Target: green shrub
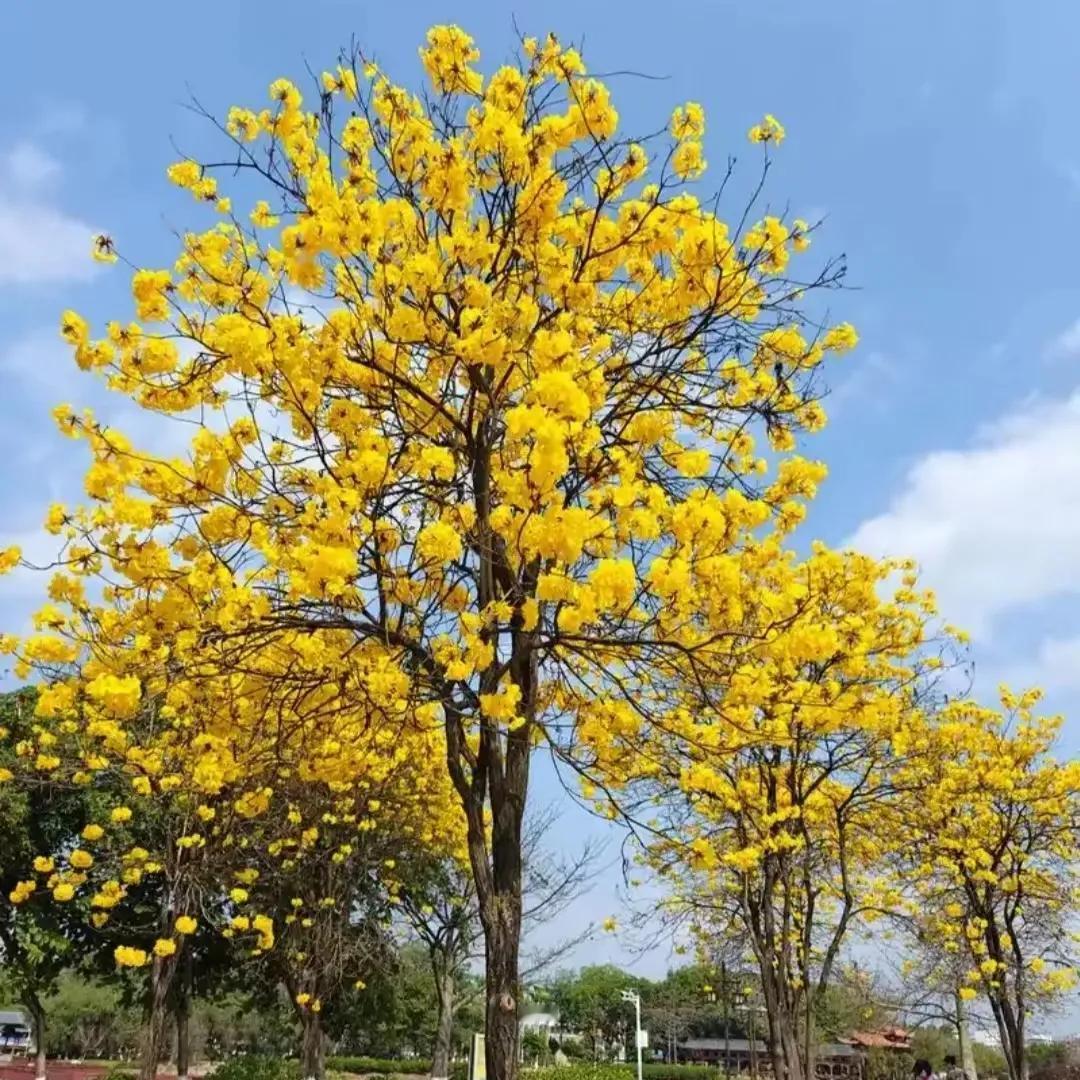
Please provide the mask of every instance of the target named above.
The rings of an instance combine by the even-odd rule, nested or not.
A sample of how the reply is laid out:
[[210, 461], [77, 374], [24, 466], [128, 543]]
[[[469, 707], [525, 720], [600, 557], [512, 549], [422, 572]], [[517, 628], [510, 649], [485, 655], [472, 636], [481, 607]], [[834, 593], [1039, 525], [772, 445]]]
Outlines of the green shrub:
[[[636, 1080], [636, 1067], [631, 1064], [604, 1064], [579, 1062], [563, 1066], [545, 1066], [538, 1068], [523, 1067], [521, 1075], [528, 1080]], [[413, 1075], [428, 1075], [432, 1064], [426, 1059], [380, 1059], [365, 1057], [335, 1057], [327, 1058], [327, 1068], [339, 1072], [357, 1075], [374, 1074], [389, 1076]], [[719, 1070], [714, 1067], [655, 1063], [643, 1065], [643, 1080], [718, 1080]], [[466, 1080], [467, 1068], [465, 1062], [455, 1062], [451, 1068], [451, 1080]], [[225, 1080], [287, 1080], [284, 1078], [247, 1075], [223, 1078]], [[219, 1080], [219, 1074], [215, 1071], [214, 1080]]]
[[244, 1054], [231, 1057], [215, 1068], [212, 1074], [213, 1080], [300, 1080], [300, 1069], [298, 1061], [263, 1055]]
[[[637, 1068], [631, 1064], [574, 1063], [569, 1065], [522, 1070], [522, 1076], [531, 1080], [634, 1080]], [[717, 1067], [655, 1063], [643, 1065], [643, 1080], [717, 1080], [721, 1072]]]
[[118, 1063], [113, 1063], [101, 1079], [102, 1080], [136, 1080], [138, 1074], [138, 1070], [134, 1068], [126, 1067]]
[[397, 1060], [366, 1057], [335, 1057], [328, 1058], [326, 1067], [340, 1072], [354, 1074], [405, 1075], [430, 1075], [431, 1061], [424, 1059], [401, 1059]]

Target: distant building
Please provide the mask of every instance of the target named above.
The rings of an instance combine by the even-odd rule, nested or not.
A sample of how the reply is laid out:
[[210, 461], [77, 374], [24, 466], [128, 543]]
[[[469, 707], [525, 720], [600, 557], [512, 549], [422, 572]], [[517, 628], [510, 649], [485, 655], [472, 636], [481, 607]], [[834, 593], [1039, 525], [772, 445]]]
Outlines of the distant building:
[[520, 1018], [519, 1025], [521, 1033], [531, 1032], [553, 1034], [559, 1030], [559, 1018], [553, 1014], [542, 1012], [531, 1012]]
[[[1001, 1049], [1001, 1042], [1000, 1035], [996, 1028], [985, 1027], [987, 1028], [973, 1028], [970, 1033], [972, 1041], [977, 1044], [999, 1050]], [[1025, 1039], [1028, 1044], [1049, 1044], [1057, 1041], [1051, 1036], [1041, 1032], [1026, 1031]]]
[[[910, 1051], [910, 1034], [901, 1028], [890, 1028], [875, 1032], [855, 1032], [842, 1042], [819, 1044], [815, 1050], [815, 1075], [818, 1080], [863, 1080], [867, 1053], [873, 1049], [885, 1049], [900, 1052]], [[732, 1073], [765, 1076], [772, 1075], [767, 1042], [760, 1039], [750, 1040], [743, 1038], [689, 1038], [677, 1044], [678, 1060], [683, 1063], [713, 1065]]]
[[728, 1039], [718, 1038], [688, 1038], [677, 1043], [678, 1059], [680, 1063], [727, 1066], [727, 1071], [736, 1073], [763, 1070], [768, 1068], [768, 1046], [766, 1041], [732, 1037]]
[[559, 1016], [552, 1014], [540, 1011], [528, 1013], [519, 1019], [519, 1029], [522, 1036], [529, 1033], [540, 1034], [554, 1039], [561, 1045], [565, 1042], [575, 1041], [581, 1039], [581, 1033], [561, 1026]]
[[[727, 1038], [688, 1038], [677, 1044], [679, 1062], [690, 1064], [715, 1065], [728, 1072], [739, 1074], [767, 1075], [771, 1073], [771, 1063], [768, 1052], [768, 1045], [763, 1039]], [[848, 1043], [828, 1043], [817, 1046], [815, 1057], [815, 1073], [820, 1078], [861, 1078], [863, 1054]]]
[[14, 1054], [26, 1054], [31, 1051], [33, 1042], [31, 1026], [27, 1017], [21, 1010], [0, 1010], [0, 1053], [7, 1055]]

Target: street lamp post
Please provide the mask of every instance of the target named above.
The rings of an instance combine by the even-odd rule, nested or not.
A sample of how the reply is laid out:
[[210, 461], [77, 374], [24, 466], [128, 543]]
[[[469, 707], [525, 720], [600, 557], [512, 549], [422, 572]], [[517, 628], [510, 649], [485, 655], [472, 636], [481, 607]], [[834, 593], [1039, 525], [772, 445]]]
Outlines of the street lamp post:
[[724, 1068], [725, 1078], [730, 1077], [730, 1022], [726, 964], [721, 959], [720, 968], [720, 977], [723, 1008], [724, 1050]]
[[637, 1080], [642, 1080], [643, 1069], [642, 1064], [642, 1053], [643, 1045], [641, 1023], [640, 996], [636, 991], [624, 990], [621, 995], [624, 1001], [633, 1002], [635, 1009], [635, 1035], [637, 1070]]

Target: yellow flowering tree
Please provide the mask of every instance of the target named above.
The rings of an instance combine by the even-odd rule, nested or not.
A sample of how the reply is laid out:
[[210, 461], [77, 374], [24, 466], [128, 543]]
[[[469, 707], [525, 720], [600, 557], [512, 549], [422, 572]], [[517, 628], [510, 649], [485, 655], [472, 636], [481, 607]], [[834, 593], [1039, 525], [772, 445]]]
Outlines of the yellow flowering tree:
[[[291, 1000], [302, 1032], [300, 1057], [304, 1078], [323, 1078], [327, 1024], [333, 1025], [349, 1005], [349, 992], [360, 992], [390, 965], [392, 919], [417, 877], [447, 859], [466, 863], [461, 826], [437, 834], [452, 818], [448, 808], [444, 815], [423, 796], [424, 758], [416, 757], [404, 762], [379, 783], [370, 775], [361, 783], [329, 790], [284, 778], [272, 808], [255, 823], [256, 835], [242, 841], [244, 865], [233, 872], [233, 885], [228, 891], [225, 935], [238, 942], [248, 941], [258, 977], [268, 991], [283, 987]], [[277, 940], [272, 949], [261, 940], [260, 919], [269, 921]]]
[[[370, 753], [370, 767], [321, 783], [291, 771], [291, 747], [285, 742], [275, 751], [275, 789], [268, 787], [266, 769], [227, 783], [204, 756], [197, 772], [185, 775], [172, 740], [162, 739], [160, 701], [144, 702], [122, 728], [86, 714], [53, 724], [56, 693], [72, 684], [67, 678], [37, 696], [37, 719], [14, 732], [15, 765], [3, 790], [21, 795], [42, 789], [74, 792], [90, 820], [60, 858], [28, 858], [9, 901], [20, 906], [40, 894], [85, 915], [84, 949], [107, 950], [119, 968], [145, 972], [147, 1004], [141, 1075], [154, 1077], [160, 1058], [170, 1004], [182, 1015], [189, 990], [184, 977], [197, 946], [201, 956], [215, 948], [206, 935], [219, 933], [234, 940], [234, 964], [246, 963], [253, 981], [265, 975], [265, 955], [274, 952], [273, 979], [287, 985], [312, 967], [296, 961], [310, 923], [321, 933], [316, 993], [329, 1000], [344, 976], [361, 966], [363, 955], [342, 953], [363, 935], [353, 934], [350, 919], [361, 910], [384, 910], [399, 885], [389, 868], [403, 851], [419, 862], [455, 849], [462, 858], [461, 827], [451, 815], [449, 784], [426, 786], [426, 760], [434, 748], [414, 738]], [[299, 1009], [308, 1076], [323, 1074], [320, 1010]], [[286, 901], [300, 897], [319, 918], [313, 921]], [[288, 927], [289, 946], [275, 951], [276, 933]], [[318, 756], [307, 751], [302, 771], [318, 768]], [[178, 1057], [185, 1057], [182, 1032], [178, 1030]], [[361, 751], [359, 736], [349, 744], [353, 754]], [[335, 950], [327, 944], [335, 931], [339, 935]], [[342, 754], [335, 752], [335, 765], [344, 766]], [[204, 745], [198, 738], [187, 752]]]
[[607, 767], [609, 790], [596, 794], [630, 814], [644, 846], [644, 859], [668, 884], [667, 915], [689, 928], [704, 950], [726, 940], [744, 940], [755, 961], [767, 1017], [769, 1049], [775, 1075], [797, 1080], [814, 1075], [812, 1014], [828, 986], [847, 934], [875, 917], [887, 902], [883, 860], [892, 843], [882, 811], [896, 796], [895, 775], [899, 750], [918, 726], [920, 698], [929, 692], [940, 657], [924, 629], [933, 598], [915, 591], [910, 574], [893, 597], [879, 598], [896, 566], [853, 554], [838, 554], [818, 546], [805, 561], [774, 559], [763, 565], [737, 635], [731, 638], [730, 666], [721, 685], [688, 683], [666, 693], [667, 711], [656, 710], [648, 727], [626, 745], [617, 768]]
[[[855, 344], [852, 328], [815, 322], [807, 296], [840, 280], [840, 265], [799, 269], [810, 226], [738, 205], [728, 225], [702, 179], [704, 112], [696, 102], [677, 107], [663, 133], [641, 141], [622, 136], [610, 90], [554, 37], [523, 40], [520, 62], [482, 76], [474, 42], [456, 26], [437, 26], [420, 51], [429, 84], [422, 95], [397, 85], [358, 51], [323, 76], [310, 109], [292, 82], [274, 82], [266, 109], [232, 108], [221, 127], [232, 143], [216, 162], [178, 161], [168, 172], [218, 223], [185, 234], [172, 267], [133, 269], [135, 317], [95, 331], [74, 311], [61, 320], [77, 361], [147, 410], [195, 422], [188, 455], [164, 458], [66, 405], [55, 411], [61, 429], [88, 444], [87, 508], [52, 507], [47, 522], [64, 544], [38, 635], [4, 642], [22, 670], [74, 668], [45, 691], [44, 722], [75, 727], [133, 767], [132, 749], [154, 763], [152, 793], [167, 783], [228, 800], [247, 822], [267, 812], [283, 776], [330, 787], [362, 776], [380, 761], [412, 756], [426, 767], [434, 808], [448, 776], [463, 814], [486, 946], [488, 1072], [500, 1080], [516, 1072], [523, 825], [532, 750], [540, 742], [567, 756], [581, 738], [599, 760], [621, 729], [639, 724], [653, 683], [721, 672], [757, 568], [782, 553], [765, 535], [793, 528], [824, 470], [793, 455], [797, 435], [822, 427], [818, 372], [825, 357]], [[132, 747], [128, 724], [144, 700], [156, 701], [162, 723]], [[749, 132], [766, 154], [784, 138], [783, 127], [770, 116]], [[125, 247], [101, 237], [95, 254], [114, 262]], [[221, 189], [218, 177], [239, 175], [235, 193]]]
[[1011, 1080], [1026, 1080], [1029, 1064], [1026, 1048], [1026, 1021], [1036, 1004], [1048, 1005], [1076, 985], [1080, 961], [1072, 918], [1079, 898], [1080, 763], [1058, 761], [1051, 755], [1061, 720], [1037, 716], [1038, 691], [1016, 695], [1002, 688], [1002, 710], [984, 708], [964, 699], [950, 704], [927, 727], [920, 753], [909, 758], [901, 781], [907, 794], [898, 820], [903, 830], [899, 869], [912, 891], [907, 910], [915, 909], [923, 937], [964, 966], [959, 995], [962, 1002], [984, 996], [996, 1021]]

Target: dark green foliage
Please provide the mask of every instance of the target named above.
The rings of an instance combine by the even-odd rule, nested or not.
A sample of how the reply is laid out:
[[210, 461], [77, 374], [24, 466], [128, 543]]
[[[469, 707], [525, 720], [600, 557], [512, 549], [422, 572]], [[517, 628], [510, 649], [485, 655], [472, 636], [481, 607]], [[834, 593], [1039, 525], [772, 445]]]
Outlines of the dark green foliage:
[[[437, 1015], [436, 998], [427, 949], [414, 943], [399, 949], [393, 969], [368, 980], [368, 986], [362, 991], [345, 993], [340, 1011], [342, 1023], [331, 1032], [339, 1052], [385, 1060], [403, 1057], [428, 1058], [433, 1048]], [[460, 1004], [455, 1014], [454, 1051], [462, 1057], [466, 1052], [472, 1032], [482, 1030], [483, 1022], [476, 976], [460, 973], [456, 990]]]
[[875, 1030], [896, 1022], [895, 1013], [874, 1003], [874, 997], [867, 988], [856, 981], [837, 981], [822, 992], [814, 995], [813, 1006], [815, 1034], [822, 1043], [839, 1041], [855, 1030]]
[[633, 1027], [632, 1013], [633, 1007], [622, 998], [622, 991], [644, 988], [644, 981], [612, 965], [595, 965], [582, 968], [577, 974], [564, 974], [556, 977], [547, 988], [547, 1009], [558, 1016], [564, 1029], [580, 1032], [588, 1045], [593, 1059], [607, 1057], [612, 1047], [621, 1042], [625, 1032]]
[[[521, 1075], [529, 1080], [633, 1080], [636, 1076], [636, 1066], [628, 1064], [602, 1064], [585, 1063], [529, 1070]], [[648, 1064], [643, 1066], [643, 1080], [718, 1080], [721, 1074], [718, 1068], [708, 1066]]]
[[140, 1009], [124, 1003], [119, 985], [90, 979], [66, 972], [57, 981], [55, 992], [46, 999], [46, 1011], [49, 1018], [47, 1044], [49, 1057], [85, 1059], [115, 1059], [132, 1057], [137, 1050], [141, 1020]]
[[1058, 1042], [1034, 1043], [1027, 1047], [1027, 1055], [1032, 1076], [1046, 1077], [1052, 1075], [1064, 1075], [1064, 1070], [1069, 1067], [1076, 1068], [1080, 1063], [1075, 1057], [1075, 1052], [1071, 1052], [1069, 1044]]
[[281, 1057], [248, 1054], [233, 1056], [217, 1067], [212, 1074], [214, 1080], [299, 1080], [300, 1076], [299, 1062]]
[[375, 1074], [391, 1076], [396, 1075], [424, 1075], [429, 1073], [431, 1068], [431, 1059], [386, 1059], [362, 1056], [352, 1057], [329, 1057], [326, 1066], [333, 1071], [357, 1075]]
[[[0, 821], [4, 829], [0, 850], [0, 958], [9, 992], [34, 1017], [46, 1023], [46, 1047], [48, 1043], [47, 1018], [44, 1002], [63, 970], [69, 965], [88, 939], [83, 914], [78, 905], [54, 903], [32, 865], [36, 856], [51, 856], [59, 866], [73, 847], [89, 818], [91, 796], [82, 789], [63, 788], [41, 775], [30, 784], [0, 783]], [[0, 765], [17, 774], [16, 746], [32, 734], [37, 692], [31, 688], [0, 695], [0, 728], [6, 729], [6, 737], [0, 740]], [[13, 904], [8, 897], [19, 881], [37, 879], [39, 892], [20, 905]]]
[[[908, 1070], [905, 1076], [905, 1080], [910, 1076], [911, 1061], [918, 1058], [923, 1058], [940, 1068], [946, 1054], [959, 1055], [959, 1048], [954, 1028], [948, 1026], [932, 1027], [927, 1026], [918, 1030], [912, 1036], [912, 1057], [908, 1061]], [[974, 1043], [972, 1047], [976, 1068], [980, 1078], [991, 1076], [1007, 1076], [1007, 1070], [1004, 1057], [1000, 1050], [980, 1043]]]

